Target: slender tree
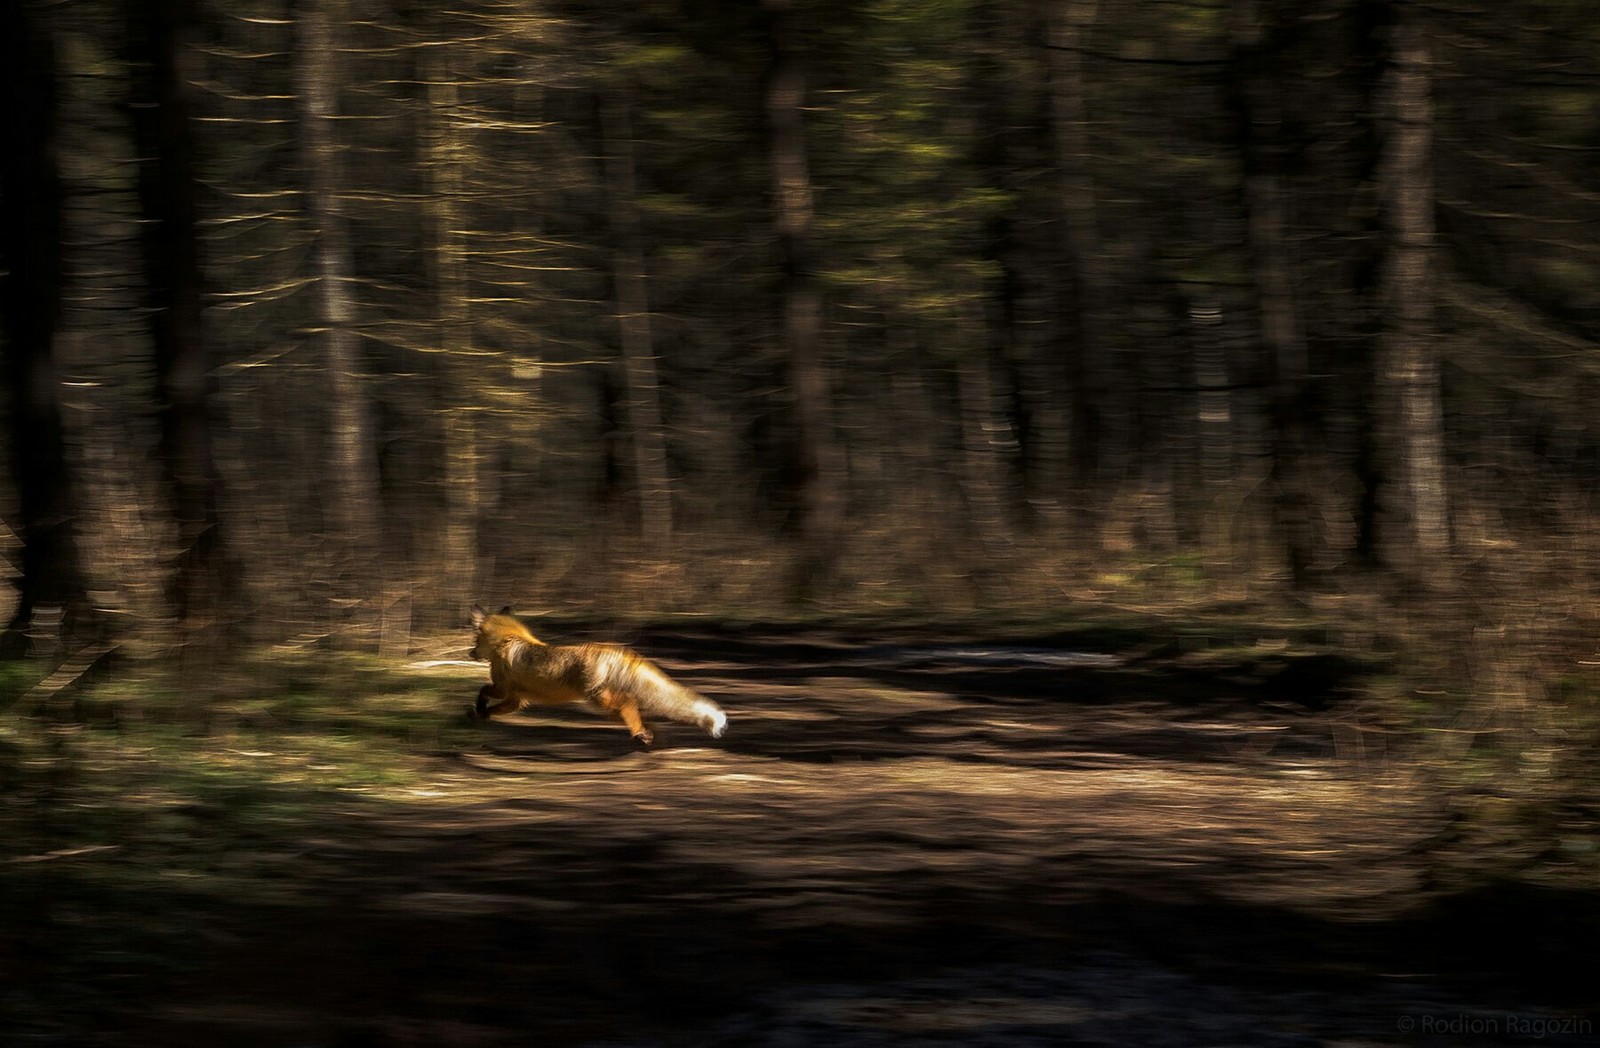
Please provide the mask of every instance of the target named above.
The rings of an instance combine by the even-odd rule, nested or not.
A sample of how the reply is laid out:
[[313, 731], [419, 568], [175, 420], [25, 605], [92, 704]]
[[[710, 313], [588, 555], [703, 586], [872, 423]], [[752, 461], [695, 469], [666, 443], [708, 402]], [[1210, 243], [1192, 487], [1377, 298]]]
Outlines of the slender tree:
[[221, 483], [213, 452], [212, 411], [219, 387], [202, 326], [203, 282], [197, 239], [192, 37], [198, 12], [194, 0], [130, 0], [127, 8], [133, 82], [132, 114], [139, 159], [138, 187], [143, 215], [143, 243], [157, 375], [162, 459], [179, 533], [180, 552], [169, 582], [169, 599], [181, 625], [200, 627], [230, 605], [237, 592], [238, 567], [225, 535], [219, 508]]
[[1033, 83], [1006, 65], [1010, 54], [1027, 34], [1017, 23], [1025, 20], [1026, 11], [995, 0], [974, 4], [972, 32], [976, 40], [968, 70], [967, 90], [975, 117], [973, 163], [988, 185], [1005, 195], [1009, 206], [993, 208], [983, 228], [983, 256], [991, 271], [985, 298], [984, 335], [997, 379], [995, 397], [1003, 407], [1003, 423], [1010, 435], [1011, 453], [1005, 456], [1008, 475], [1003, 486], [1007, 515], [1022, 527], [1037, 524], [1037, 506], [1057, 500], [1067, 438], [1049, 424], [1063, 413], [1042, 408], [1030, 380], [1033, 367], [1026, 338], [1023, 265], [1028, 250], [1020, 233], [1023, 179], [1018, 157], [1021, 134], [1010, 111], [1027, 92], [1018, 82]]
[[797, 529], [802, 547], [800, 588], [804, 591], [829, 573], [842, 520], [842, 462], [829, 425], [829, 381], [821, 350], [823, 300], [816, 276], [813, 237], [814, 203], [805, 131], [806, 74], [793, 0], [764, 0], [771, 60], [764, 98], [774, 226], [782, 264], [782, 334], [793, 407], [793, 443]]
[[1279, 98], [1288, 81], [1283, 60], [1291, 45], [1292, 28], [1277, 7], [1252, 0], [1233, 0], [1230, 12], [1232, 49], [1227, 88], [1242, 171], [1242, 202], [1256, 308], [1260, 369], [1267, 394], [1274, 524], [1285, 549], [1292, 584], [1299, 588], [1309, 584], [1315, 553], [1312, 498], [1307, 461], [1310, 439], [1309, 364], [1294, 291], [1294, 261], [1289, 250], [1290, 186], [1287, 174], [1293, 144], [1284, 141], [1286, 120]]
[[476, 417], [470, 409], [470, 363], [477, 348], [471, 293], [471, 261], [463, 236], [464, 171], [469, 147], [467, 121], [462, 118], [459, 81], [446, 48], [425, 52], [423, 67], [429, 103], [424, 109], [428, 154], [423, 166], [430, 181], [438, 343], [435, 390], [436, 409], [443, 423], [444, 519], [440, 537], [440, 607], [458, 610], [477, 596], [477, 534], [481, 509], [480, 484], [481, 458]]
[[295, 57], [305, 201], [313, 236], [316, 329], [322, 340], [328, 385], [330, 494], [324, 501], [325, 525], [359, 584], [378, 544], [378, 474], [371, 423], [362, 376], [362, 357], [355, 329], [354, 272], [348, 220], [341, 202], [345, 167], [340, 134], [339, 48], [335, 30], [347, 21], [341, 0], [299, 0], [296, 6], [298, 36]]
[[39, 621], [45, 611], [65, 617], [54, 624], [70, 631], [87, 624], [86, 586], [77, 541], [79, 503], [66, 455], [54, 345], [60, 326], [63, 289], [63, 192], [57, 162], [56, 59], [50, 28], [32, 0], [14, 0], [0, 12], [0, 59], [5, 85], [0, 180], [0, 258], [6, 270], [2, 301], [10, 408], [10, 447], [22, 542], [18, 602], [7, 631], [7, 651], [28, 651], [30, 637], [51, 624]]
[[658, 546], [666, 544], [672, 533], [672, 491], [662, 424], [659, 382], [653, 343], [644, 241], [637, 197], [637, 180], [631, 92], [625, 80], [601, 89], [600, 112], [613, 252], [613, 295], [617, 319], [627, 432], [632, 444], [641, 531], [648, 541]]
[[1103, 304], [1095, 185], [1088, 165], [1092, 150], [1089, 140], [1088, 79], [1083, 65], [1088, 36], [1098, 14], [1098, 0], [1044, 0], [1053, 157], [1059, 182], [1059, 257], [1061, 269], [1056, 325], [1071, 401], [1071, 416], [1068, 449], [1070, 508], [1082, 540], [1098, 541], [1101, 518], [1099, 506], [1108, 441], [1108, 422], [1116, 413], [1111, 370], [1096, 321]]
[[1380, 461], [1376, 499], [1381, 557], [1391, 565], [1412, 574], [1427, 575], [1449, 546], [1439, 361], [1433, 331], [1433, 261], [1435, 234], [1433, 173], [1432, 41], [1421, 10], [1404, 0], [1389, 0], [1381, 14], [1385, 61], [1379, 87], [1378, 187], [1381, 195], [1383, 251], [1378, 287], [1380, 324], [1374, 369], [1376, 452]]

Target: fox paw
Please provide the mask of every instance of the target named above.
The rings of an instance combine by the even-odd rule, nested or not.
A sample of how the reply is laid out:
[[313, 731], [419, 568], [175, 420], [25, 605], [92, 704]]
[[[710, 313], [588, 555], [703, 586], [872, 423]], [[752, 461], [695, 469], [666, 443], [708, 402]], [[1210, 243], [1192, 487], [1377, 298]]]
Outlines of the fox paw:
[[638, 732], [634, 733], [633, 738], [643, 746], [649, 747], [653, 742], [654, 737], [652, 732], [648, 729], [643, 729]]
[[725, 733], [728, 719], [726, 714], [720, 710], [707, 719], [706, 729], [711, 738], [721, 738]]

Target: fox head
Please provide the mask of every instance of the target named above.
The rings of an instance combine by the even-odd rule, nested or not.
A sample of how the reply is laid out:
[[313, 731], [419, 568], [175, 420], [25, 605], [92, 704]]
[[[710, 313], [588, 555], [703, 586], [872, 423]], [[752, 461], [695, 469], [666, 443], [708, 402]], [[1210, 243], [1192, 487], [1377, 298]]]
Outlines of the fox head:
[[472, 659], [488, 660], [492, 654], [490, 639], [491, 630], [489, 626], [493, 618], [514, 615], [511, 605], [504, 606], [497, 615], [492, 616], [483, 608], [475, 602], [470, 611], [470, 621], [475, 634], [473, 647], [469, 654]]

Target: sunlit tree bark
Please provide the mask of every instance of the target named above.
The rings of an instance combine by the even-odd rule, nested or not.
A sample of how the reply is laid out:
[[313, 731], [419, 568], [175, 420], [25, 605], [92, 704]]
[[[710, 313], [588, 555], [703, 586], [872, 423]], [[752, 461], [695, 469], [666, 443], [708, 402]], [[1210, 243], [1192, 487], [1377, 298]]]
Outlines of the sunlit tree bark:
[[443, 483], [445, 506], [440, 548], [441, 609], [458, 611], [477, 597], [477, 536], [480, 514], [481, 454], [476, 416], [469, 408], [475, 338], [468, 255], [463, 235], [464, 170], [468, 145], [457, 77], [446, 50], [436, 49], [422, 63], [428, 88], [426, 173], [432, 185], [433, 250], [438, 338], [435, 394], [443, 431]]
[[1382, 196], [1384, 251], [1379, 280], [1381, 323], [1375, 362], [1376, 451], [1379, 462], [1377, 501], [1379, 554], [1387, 563], [1411, 573], [1427, 574], [1449, 547], [1439, 362], [1434, 340], [1432, 263], [1435, 239], [1433, 166], [1432, 45], [1420, 12], [1411, 4], [1390, 0], [1385, 16], [1386, 67], [1379, 85], [1380, 119], [1378, 182]]
[[378, 476], [371, 426], [362, 379], [362, 359], [355, 329], [354, 276], [347, 219], [340, 202], [344, 170], [339, 128], [340, 110], [338, 86], [339, 50], [335, 30], [347, 20], [341, 0], [299, 0], [296, 6], [298, 35], [295, 62], [300, 119], [301, 153], [307, 214], [315, 238], [312, 251], [315, 280], [314, 327], [322, 341], [328, 385], [330, 491], [323, 504], [326, 526], [348, 569], [359, 577], [375, 558], [378, 539]]

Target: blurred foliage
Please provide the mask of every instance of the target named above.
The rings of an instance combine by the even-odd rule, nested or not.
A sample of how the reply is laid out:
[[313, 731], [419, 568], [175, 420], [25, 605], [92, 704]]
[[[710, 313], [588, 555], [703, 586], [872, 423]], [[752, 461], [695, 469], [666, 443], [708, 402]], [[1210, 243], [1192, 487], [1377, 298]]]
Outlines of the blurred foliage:
[[[1555, 768], [1538, 741], [1557, 729], [1592, 739], [1592, 699], [1578, 661], [1592, 654], [1597, 568], [1595, 394], [1600, 31], [1576, 4], [1531, 0], [1434, 10], [1362, 0], [1286, 4], [956, 0], [789, 4], [804, 81], [805, 151], [814, 210], [806, 261], [823, 290], [821, 440], [835, 446], [846, 521], [821, 585], [794, 585], [816, 557], [791, 541], [802, 490], [764, 99], [774, 58], [773, 6], [713, 0], [648, 0], [625, 11], [580, 0], [430, 6], [387, 0], [333, 3], [334, 149], [307, 155], [299, 9], [266, 0], [198, 4], [183, 31], [205, 292], [201, 351], [213, 370], [219, 525], [243, 563], [212, 611], [177, 630], [165, 583], [189, 541], [169, 517], [153, 363], [130, 104], [129, 6], [108, 0], [47, 4], [61, 94], [56, 117], [70, 259], [55, 354], [91, 604], [123, 652], [171, 654], [233, 628], [251, 640], [407, 653], [456, 623], [469, 601], [512, 602], [560, 620], [645, 621], [688, 616], [741, 623], [852, 615], [855, 621], [992, 623], [1049, 620], [1071, 609], [1307, 608], [1357, 654], [1405, 652], [1390, 700], [1473, 759], [1507, 741], [1508, 767]], [[1416, 577], [1375, 570], [1361, 542], [1371, 482], [1374, 346], [1385, 329], [1380, 151], [1384, 20], [1401, 7], [1424, 19], [1431, 48], [1433, 214], [1428, 350], [1439, 358], [1452, 552]], [[1314, 534], [1309, 591], [1288, 593], [1280, 466], [1246, 167], [1267, 162], [1283, 197], [1280, 264], [1304, 358], [1308, 452], [1295, 463]], [[327, 334], [336, 325], [357, 338], [364, 447], [375, 454], [376, 534], [340, 534]], [[654, 383], [631, 391], [621, 357], [618, 255], [635, 215], [648, 298]], [[638, 443], [652, 437], [664, 448], [674, 537], [642, 535]], [[350, 246], [344, 279], [323, 275], [308, 166], [318, 164]], [[607, 106], [629, 116], [632, 200], [603, 163]], [[1052, 18], [1073, 21], [1072, 63], [1050, 62]], [[660, 433], [640, 433], [638, 397], [654, 398]], [[351, 308], [335, 325], [319, 296], [333, 287]], [[1240, 116], [1241, 82], [1272, 106]], [[268, 717], [316, 717], [287, 695]], [[1082, 127], [1061, 126], [1060, 102], [1080, 107]], [[1091, 227], [1066, 241], [1076, 206]]]
[[[1104, 553], [1198, 557], [1208, 576], [1281, 577], [1284, 565], [1259, 467], [1271, 450], [1230, 83], [1243, 62], [1230, 35], [1258, 21], [1268, 42], [1249, 74], [1270, 78], [1276, 114], [1264, 135], [1285, 177], [1285, 257], [1311, 376], [1305, 412], [1319, 443], [1305, 467], [1321, 521], [1317, 570], [1335, 577], [1355, 563], [1373, 330], [1373, 88], [1360, 28], [1378, 7], [1340, 0], [1294, 9], [1243, 3], [1060, 4], [1080, 19], [1084, 151], [1071, 175], [1092, 189], [1094, 320], [1103, 457], [1088, 492], [1068, 491], [1074, 344], [1062, 311], [1061, 194], [1045, 30], [1052, 4], [876, 1], [845, 10], [797, 1], [815, 218], [812, 265], [826, 292], [827, 440], [839, 444], [851, 527], [837, 551], [847, 567], [817, 598], [838, 605], [968, 603], [966, 578], [1060, 591]], [[790, 594], [784, 531], [796, 493], [762, 99], [771, 46], [760, 5], [653, 0], [622, 13], [574, 0], [435, 9], [362, 0], [338, 6], [336, 208], [350, 227], [351, 300], [380, 489], [382, 571], [369, 601], [426, 629], [453, 621], [470, 598], [590, 605], [618, 586], [664, 610]], [[1431, 21], [1438, 214], [1435, 286], [1455, 545], [1469, 563], [1524, 545], [1587, 548], [1597, 441], [1586, 405], [1594, 371], [1593, 149], [1600, 107], [1589, 85], [1596, 33], [1564, 4], [1468, 7]], [[336, 578], [360, 569], [328, 536], [328, 385], [295, 89], [296, 17], [276, 3], [199, 4], [185, 44], [195, 98], [207, 353], [222, 383], [216, 409], [223, 520], [246, 564], [240, 602], [263, 637], [336, 627], [351, 611]], [[70, 453], [84, 490], [93, 601], [124, 623], [162, 625], [161, 575], [174, 550], [161, 506], [128, 126], [125, 18], [112, 0], [81, 0], [51, 8], [63, 94], [59, 117], [73, 259], [61, 358]], [[661, 425], [679, 544], [662, 551], [636, 541], [639, 491], [613, 295], [615, 193], [601, 167], [600, 100], [629, 99]], [[1083, 498], [1096, 502], [1102, 534], [1075, 534], [1062, 513]]]

